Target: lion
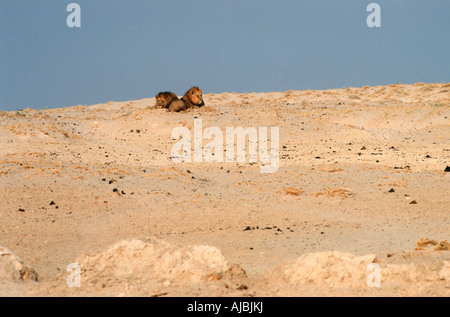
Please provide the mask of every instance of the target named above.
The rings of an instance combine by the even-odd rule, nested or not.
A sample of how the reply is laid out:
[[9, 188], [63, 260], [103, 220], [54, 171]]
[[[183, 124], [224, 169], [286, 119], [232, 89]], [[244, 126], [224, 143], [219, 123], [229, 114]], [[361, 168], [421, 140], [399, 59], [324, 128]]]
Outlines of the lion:
[[205, 105], [203, 99], [202, 94], [202, 90], [198, 87], [191, 87], [185, 94], [181, 99], [183, 101], [187, 104], [188, 108], [192, 108], [196, 106], [201, 107]]
[[156, 102], [154, 106], [155, 109], [160, 108], [169, 108], [169, 105], [174, 101], [175, 101], [179, 100], [178, 96], [175, 93], [171, 92], [161, 92], [157, 95], [155, 96], [156, 100]]

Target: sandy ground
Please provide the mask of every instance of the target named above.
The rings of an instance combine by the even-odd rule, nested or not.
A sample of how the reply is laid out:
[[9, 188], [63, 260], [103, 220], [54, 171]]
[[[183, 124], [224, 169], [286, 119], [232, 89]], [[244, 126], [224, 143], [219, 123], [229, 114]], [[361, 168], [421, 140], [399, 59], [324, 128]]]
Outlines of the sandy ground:
[[[39, 111], [31, 109], [0, 113], [0, 246], [9, 249], [0, 254], [0, 296], [450, 296], [450, 252], [446, 243], [450, 238], [450, 173], [444, 171], [450, 164], [450, 84], [418, 84], [318, 90], [239, 94], [233, 93], [204, 95], [205, 107], [184, 113], [172, 113], [152, 108], [155, 98]], [[210, 127], [279, 127], [279, 170], [272, 174], [261, 174], [261, 162], [174, 163], [170, 151], [177, 140], [171, 140], [172, 129], [183, 126], [192, 129], [195, 118], [202, 119], [203, 129]], [[78, 263], [81, 269], [81, 287], [67, 287], [69, 263]], [[380, 265], [381, 287], [369, 287], [367, 266], [372, 263]], [[38, 281], [33, 281], [34, 274], [16, 275], [22, 264], [39, 275]], [[418, 241], [425, 238], [432, 240], [422, 245]]]

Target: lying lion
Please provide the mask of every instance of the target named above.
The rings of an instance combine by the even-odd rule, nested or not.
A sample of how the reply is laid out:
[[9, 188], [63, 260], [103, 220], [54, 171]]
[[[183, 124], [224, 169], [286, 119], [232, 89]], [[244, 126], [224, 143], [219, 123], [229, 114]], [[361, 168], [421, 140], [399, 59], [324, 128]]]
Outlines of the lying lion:
[[155, 108], [167, 108], [171, 112], [177, 112], [184, 111], [188, 110], [197, 106], [200, 107], [204, 106], [204, 102], [202, 96], [202, 90], [197, 87], [193, 87], [187, 91], [184, 96], [180, 99], [172, 92], [160, 92], [156, 97], [156, 101]]
[[170, 104], [172, 101], [179, 100], [176, 94], [172, 92], [160, 92], [159, 94], [155, 96], [156, 100], [156, 102], [154, 108], [168, 108]]

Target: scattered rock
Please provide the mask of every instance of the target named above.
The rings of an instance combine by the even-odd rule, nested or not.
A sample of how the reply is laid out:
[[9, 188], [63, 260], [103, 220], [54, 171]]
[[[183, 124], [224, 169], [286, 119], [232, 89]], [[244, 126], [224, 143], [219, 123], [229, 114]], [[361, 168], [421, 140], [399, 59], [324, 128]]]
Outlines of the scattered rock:
[[446, 166], [446, 169], [445, 167], [444, 172], [450, 172], [450, 166]]
[[411, 170], [410, 166], [406, 165], [408, 166], [400, 167], [394, 167], [394, 169], [402, 169]]

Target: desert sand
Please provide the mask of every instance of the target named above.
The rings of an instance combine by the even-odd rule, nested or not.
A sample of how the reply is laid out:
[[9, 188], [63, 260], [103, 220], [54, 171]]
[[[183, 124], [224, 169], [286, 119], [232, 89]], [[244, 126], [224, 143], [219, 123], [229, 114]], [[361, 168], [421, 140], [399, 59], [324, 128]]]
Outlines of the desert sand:
[[[182, 113], [170, 113], [162, 109], [152, 109], [155, 98], [44, 110], [27, 109], [0, 113], [0, 296], [450, 296], [450, 167], [450, 83], [417, 83], [370, 87], [259, 93], [225, 93], [204, 95], [205, 107]], [[174, 128], [184, 126], [192, 130], [195, 118], [202, 119], [203, 127], [279, 127], [279, 170], [271, 174], [260, 173], [261, 162], [189, 162], [175, 163], [171, 157], [171, 150], [176, 141], [170, 137]], [[67, 266], [73, 262], [80, 266], [80, 287], [69, 287]], [[380, 267], [380, 285], [369, 287], [367, 266], [374, 263]]]

